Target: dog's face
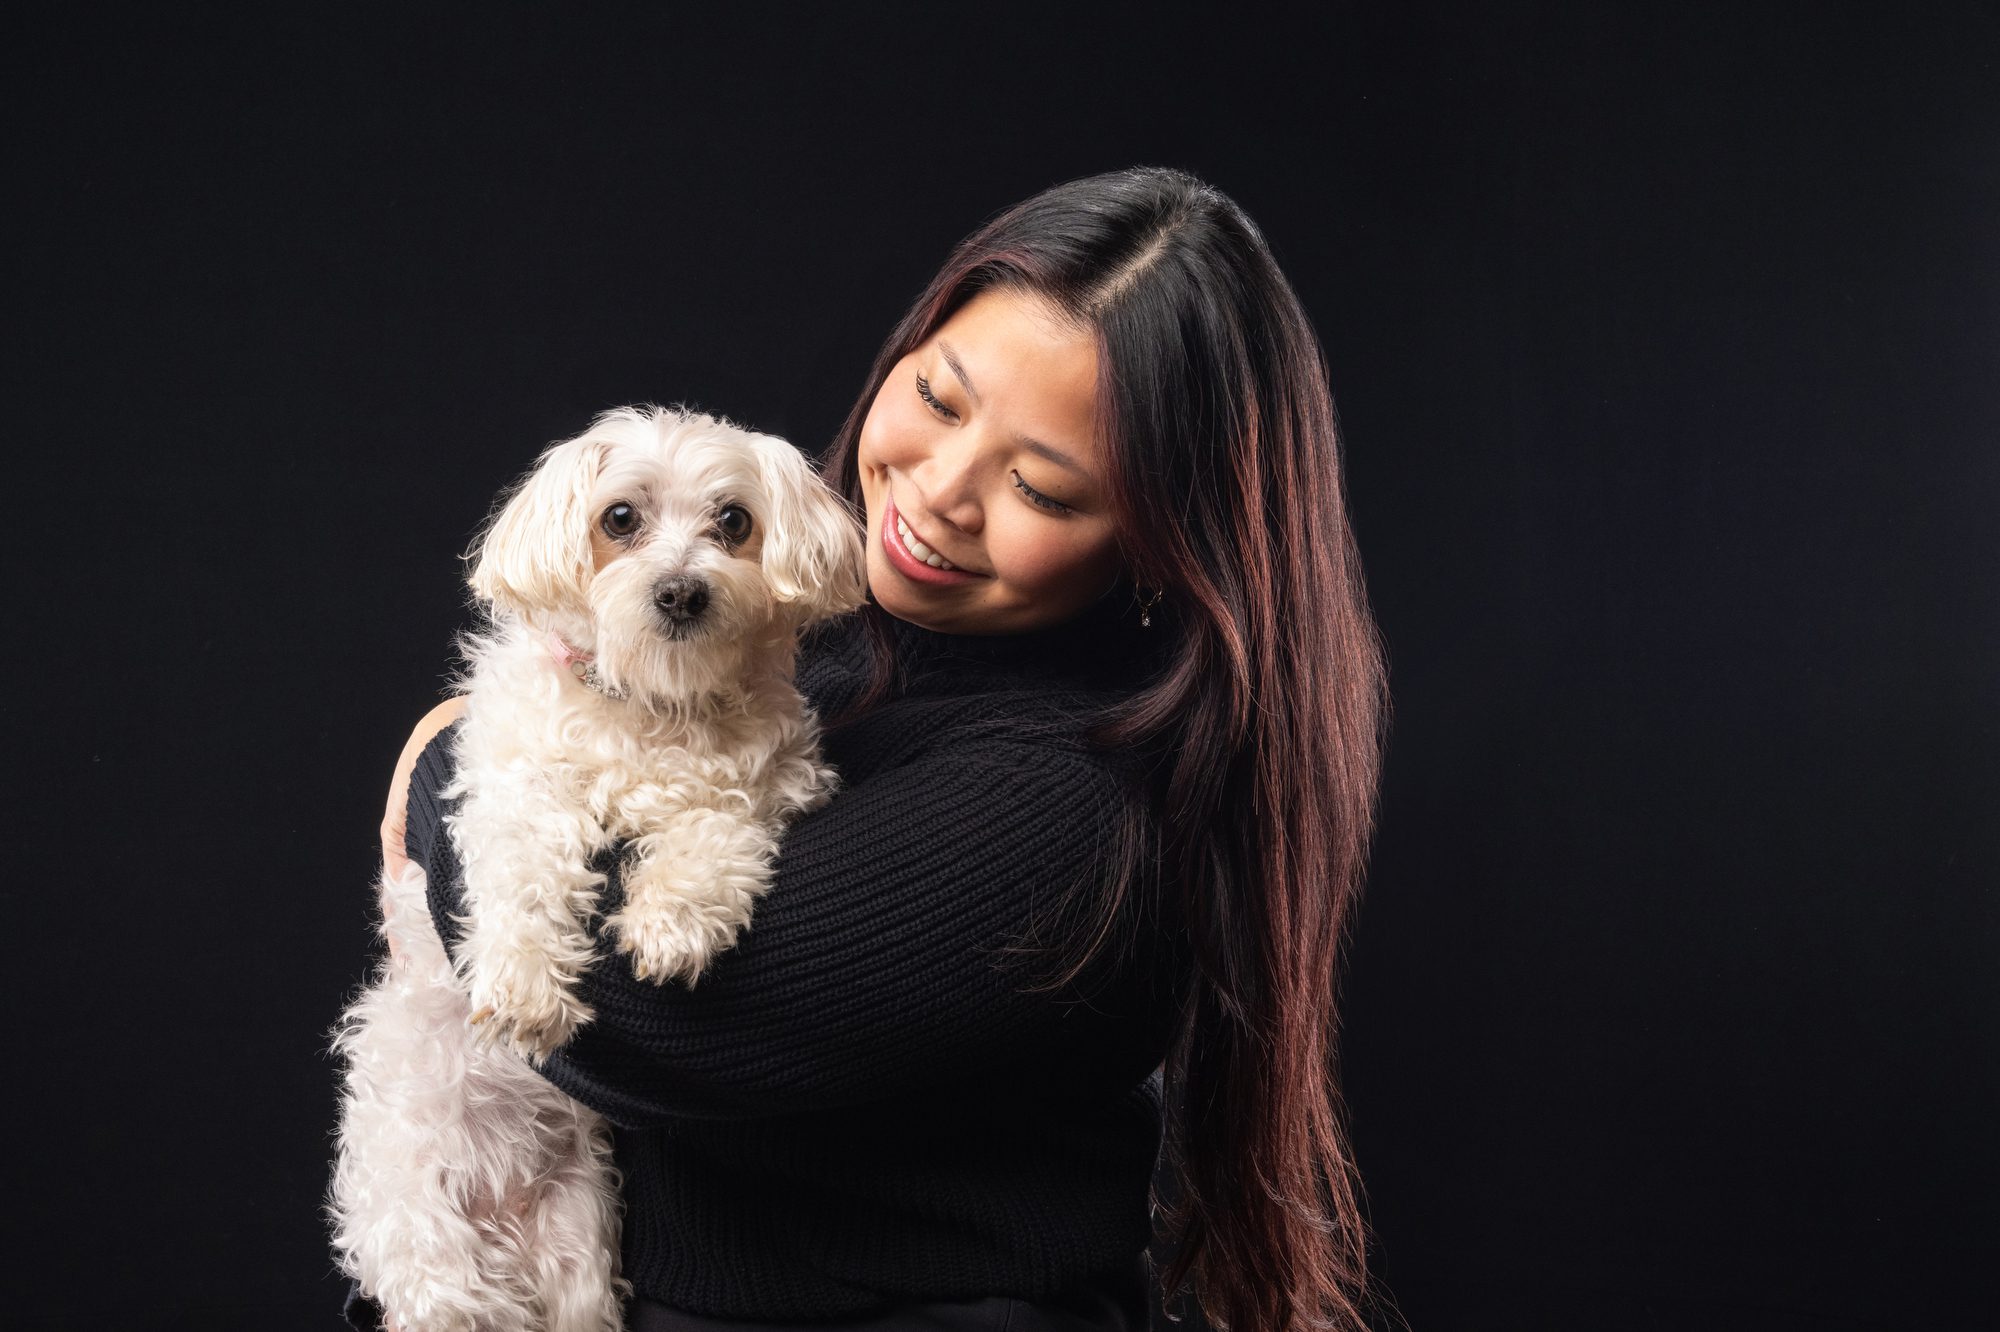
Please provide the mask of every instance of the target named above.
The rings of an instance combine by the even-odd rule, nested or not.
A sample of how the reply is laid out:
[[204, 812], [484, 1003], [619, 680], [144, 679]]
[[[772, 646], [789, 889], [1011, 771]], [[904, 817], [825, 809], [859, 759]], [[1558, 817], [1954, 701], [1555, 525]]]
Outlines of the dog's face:
[[595, 654], [598, 673], [612, 689], [631, 696], [669, 699], [709, 690], [742, 673], [754, 653], [789, 650], [799, 628], [855, 610], [866, 597], [865, 553], [859, 518], [821, 479], [805, 456], [780, 437], [750, 431], [708, 414], [652, 406], [606, 412], [581, 436], [549, 447], [490, 522], [476, 547], [470, 583], [477, 596]]

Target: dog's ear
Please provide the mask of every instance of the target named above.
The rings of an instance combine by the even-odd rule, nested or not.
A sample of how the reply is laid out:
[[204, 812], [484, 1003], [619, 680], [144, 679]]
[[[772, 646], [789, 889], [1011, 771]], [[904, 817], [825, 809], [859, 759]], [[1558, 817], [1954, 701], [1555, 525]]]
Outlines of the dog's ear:
[[765, 524], [761, 557], [765, 580], [778, 601], [793, 607], [801, 628], [856, 610], [865, 602], [867, 583], [863, 526], [847, 501], [827, 485], [811, 461], [793, 445], [778, 436], [754, 435], [760, 477], [770, 511]]
[[583, 600], [594, 564], [589, 530], [591, 494], [609, 449], [605, 440], [587, 434], [545, 448], [530, 472], [517, 483], [481, 535], [469, 557], [475, 562], [468, 579], [474, 594], [488, 602], [520, 610], [536, 609], [553, 610]]

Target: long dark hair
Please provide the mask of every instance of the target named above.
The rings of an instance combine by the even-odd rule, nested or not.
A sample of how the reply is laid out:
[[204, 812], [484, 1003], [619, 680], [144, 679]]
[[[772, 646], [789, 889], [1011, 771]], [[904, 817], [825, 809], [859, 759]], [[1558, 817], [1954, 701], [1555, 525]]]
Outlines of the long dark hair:
[[[856, 448], [869, 408], [890, 371], [979, 290], [1029, 292], [1098, 342], [1097, 398], [1115, 526], [1131, 584], [1164, 593], [1150, 612], [1164, 662], [1145, 687], [1092, 716], [1087, 741], [1108, 752], [1152, 756], [1104, 878], [1078, 884], [1093, 897], [1070, 914], [1094, 922], [1068, 976], [1079, 973], [1134, 893], [1172, 899], [1146, 904], [1184, 931], [1191, 971], [1166, 1066], [1166, 1157], [1175, 1188], [1154, 1200], [1174, 1255], [1157, 1277], [1169, 1311], [1191, 1292], [1211, 1325], [1232, 1332], [1365, 1328], [1374, 1302], [1360, 1180], [1349, 1148], [1337, 1063], [1339, 969], [1365, 873], [1388, 723], [1387, 656], [1371, 614], [1344, 496], [1342, 445], [1324, 357], [1310, 322], [1255, 224], [1225, 194], [1183, 170], [1139, 167], [1063, 182], [993, 217], [958, 245], [891, 334], [855, 407], [820, 460], [826, 480], [860, 509]], [[885, 691], [894, 670], [886, 613], [871, 601], [862, 609], [876, 647], [874, 676], [844, 715], [865, 709]]]

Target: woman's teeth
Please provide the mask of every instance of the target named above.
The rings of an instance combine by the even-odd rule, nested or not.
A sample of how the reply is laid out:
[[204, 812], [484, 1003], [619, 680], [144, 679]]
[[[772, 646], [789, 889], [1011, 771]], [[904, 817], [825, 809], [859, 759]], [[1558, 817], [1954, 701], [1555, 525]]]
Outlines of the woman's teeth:
[[907, 550], [917, 559], [934, 567], [949, 570], [957, 568], [915, 538], [913, 532], [898, 514], [896, 521], [897, 530]]

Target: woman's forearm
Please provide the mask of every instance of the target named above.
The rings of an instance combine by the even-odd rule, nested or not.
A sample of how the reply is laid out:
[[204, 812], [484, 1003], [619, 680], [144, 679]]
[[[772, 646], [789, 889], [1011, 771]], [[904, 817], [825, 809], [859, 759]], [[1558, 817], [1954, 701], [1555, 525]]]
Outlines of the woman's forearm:
[[[1124, 1077], [1096, 1057], [1102, 1048], [1128, 1048], [1142, 1004], [1101, 991], [1085, 1006], [1070, 996], [1022, 993], [1023, 975], [1003, 969], [996, 950], [1025, 934], [1032, 912], [1091, 866], [1093, 854], [1108, 836], [1118, 796], [1111, 774], [1082, 757], [1014, 742], [973, 748], [944, 746], [857, 784], [788, 828], [752, 924], [692, 988], [637, 979], [627, 959], [604, 945], [581, 990], [595, 1015], [542, 1069], [563, 1090], [623, 1126], [640, 1127], [670, 1119], [773, 1115], [862, 1102], [900, 1091], [920, 1092], [956, 1078], [991, 1078], [1004, 1067], [1032, 1067], [1031, 1078]], [[433, 922], [449, 948], [456, 945], [463, 875], [432, 794], [449, 780], [447, 744], [424, 753], [413, 786], [411, 852], [426, 864]], [[1130, 1073], [1141, 1080], [1157, 1059]]]

